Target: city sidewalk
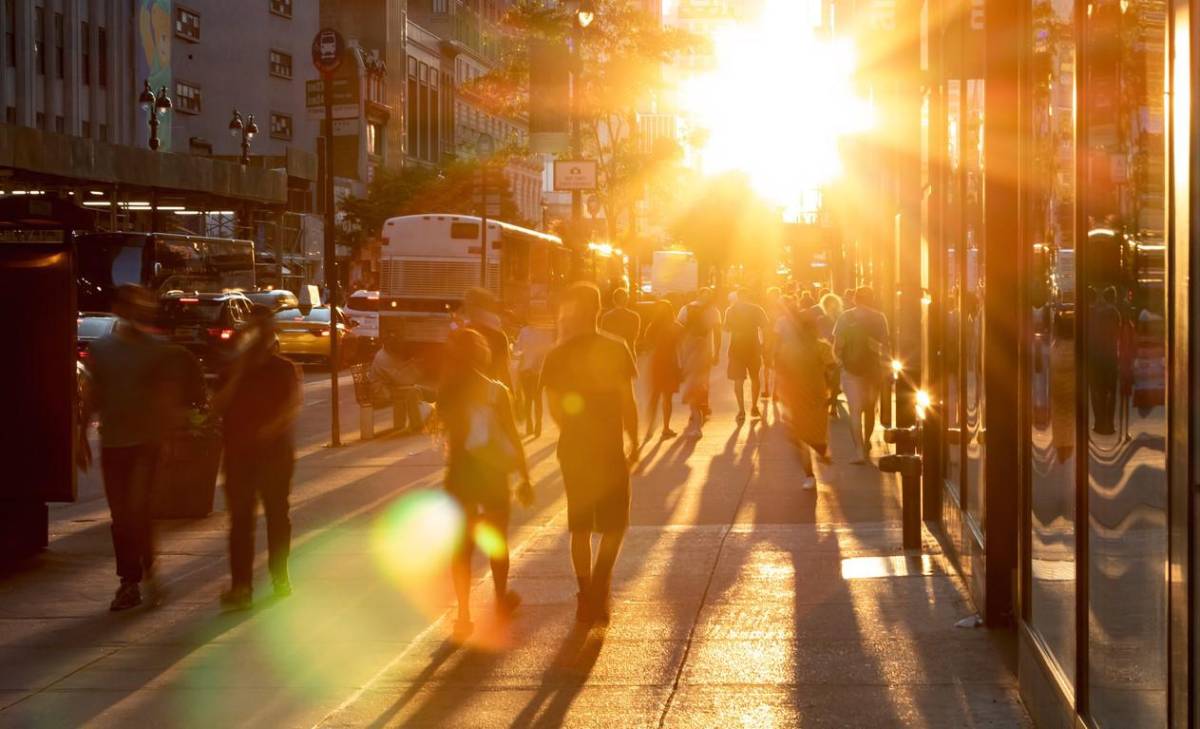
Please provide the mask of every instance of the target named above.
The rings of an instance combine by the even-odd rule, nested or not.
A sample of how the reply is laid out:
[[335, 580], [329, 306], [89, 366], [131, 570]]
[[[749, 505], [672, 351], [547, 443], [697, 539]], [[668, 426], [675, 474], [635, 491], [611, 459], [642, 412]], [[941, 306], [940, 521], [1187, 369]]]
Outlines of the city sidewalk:
[[[963, 587], [927, 536], [923, 557], [902, 556], [895, 483], [870, 466], [824, 465], [818, 492], [799, 490], [799, 466], [774, 417], [737, 427], [724, 394], [702, 440], [651, 443], [634, 485], [633, 525], [615, 575], [613, 619], [607, 629], [577, 630], [573, 624], [575, 585], [569, 562], [563, 501], [550, 436], [529, 445], [539, 499], [532, 509], [514, 511], [512, 586], [526, 599], [510, 626], [490, 622], [490, 579], [481, 569], [476, 594], [477, 637], [465, 648], [448, 642], [449, 579], [437, 561], [439, 454], [426, 439], [384, 438], [338, 450], [310, 450], [298, 464], [294, 502], [296, 595], [282, 602], [264, 598], [248, 613], [221, 614], [215, 598], [227, 580], [224, 515], [165, 525], [161, 568], [170, 593], [162, 607], [112, 615], [105, 610], [114, 582], [106, 516], [67, 510], [45, 556], [0, 580], [0, 727], [114, 726], [545, 727], [1027, 726], [1005, 651], [990, 632], [953, 627], [972, 612]], [[843, 422], [835, 426], [835, 447], [849, 438]], [[835, 465], [849, 460], [835, 448]]]

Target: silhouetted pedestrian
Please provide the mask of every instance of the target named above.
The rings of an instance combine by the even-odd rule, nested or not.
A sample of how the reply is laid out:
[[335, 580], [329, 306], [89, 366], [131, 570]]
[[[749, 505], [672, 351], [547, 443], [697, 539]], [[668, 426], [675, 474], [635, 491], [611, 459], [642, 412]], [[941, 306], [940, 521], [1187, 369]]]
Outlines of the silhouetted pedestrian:
[[540, 384], [540, 375], [546, 354], [553, 348], [556, 340], [556, 333], [552, 322], [530, 321], [519, 331], [515, 346], [515, 354], [518, 358], [517, 369], [522, 418], [529, 436], [540, 437], [542, 431], [543, 415], [543, 396]]
[[520, 604], [520, 596], [507, 589], [509, 562], [507, 539], [511, 500], [508, 477], [516, 471], [521, 479], [517, 494], [523, 505], [531, 505], [533, 496], [523, 447], [514, 421], [511, 395], [506, 387], [488, 375], [491, 354], [484, 336], [472, 329], [460, 329], [451, 333], [446, 346], [446, 360], [437, 398], [438, 414], [445, 427], [448, 449], [445, 488], [463, 510], [464, 526], [461, 542], [452, 562], [452, 577], [458, 604], [458, 613], [453, 634], [462, 641], [473, 632], [470, 610], [471, 561], [475, 547], [475, 533], [479, 524], [486, 524], [502, 537], [501, 553], [489, 553], [498, 613], [509, 616]]
[[745, 383], [748, 378], [751, 385], [751, 418], [761, 418], [758, 402], [761, 385], [761, 373], [763, 362], [763, 335], [770, 326], [765, 311], [755, 303], [749, 292], [744, 289], [738, 292], [736, 303], [730, 306], [725, 315], [725, 329], [730, 333], [728, 354], [727, 375], [732, 382], [738, 407], [737, 422], [742, 423], [746, 418]]
[[475, 288], [467, 291], [464, 301], [464, 312], [467, 326], [481, 334], [488, 343], [490, 354], [490, 363], [485, 374], [504, 385], [511, 392], [513, 388], [510, 370], [510, 342], [504, 331], [497, 299], [489, 290], [481, 288]]
[[[121, 286], [116, 293], [113, 312], [121, 319], [112, 333], [92, 343], [89, 350], [90, 396], [83, 413], [85, 425], [95, 411], [100, 420], [101, 465], [104, 487], [112, 519], [112, 538], [120, 584], [109, 608], [116, 612], [142, 604], [141, 584], [145, 581], [153, 602], [157, 592], [154, 539], [150, 502], [164, 440], [183, 405], [177, 401], [178, 389], [172, 386], [171, 364], [191, 355], [180, 348], [166, 346], [151, 334], [157, 307], [152, 291], [136, 286]], [[86, 443], [86, 424], [83, 435]]]
[[666, 301], [659, 301], [656, 306], [654, 319], [649, 326], [647, 335], [651, 343], [649, 393], [649, 423], [647, 427], [646, 441], [651, 440], [658, 404], [662, 403], [663, 426], [660, 436], [664, 439], [670, 439], [678, 434], [670, 428], [674, 396], [679, 390], [682, 379], [682, 371], [680, 361], [680, 346], [683, 335], [683, 327], [676, 321], [674, 311], [670, 303]]
[[874, 291], [865, 285], [855, 292], [855, 307], [844, 312], [834, 326], [834, 350], [842, 369], [842, 388], [846, 394], [851, 421], [851, 432], [859, 453], [852, 462], [861, 463], [870, 457], [871, 439], [876, 423], [876, 413], [881, 385], [887, 369], [884, 364], [884, 356], [890, 349], [890, 336], [887, 322], [882, 312], [874, 308]]
[[629, 294], [625, 289], [615, 289], [612, 294], [612, 308], [603, 314], [600, 320], [600, 328], [605, 331], [618, 337], [626, 343], [636, 361], [638, 354], [637, 345], [641, 329], [641, 318], [639, 314], [628, 306]]
[[[597, 320], [600, 309], [600, 293], [595, 286], [579, 282], [566, 290], [560, 308], [561, 343], [547, 356], [542, 377], [552, 415], [560, 427], [558, 454], [566, 492], [572, 559], [579, 586], [577, 617], [581, 622], [608, 620], [608, 600], [612, 571], [629, 522], [630, 488], [630, 466], [637, 461], [639, 452], [637, 410], [633, 387], [637, 369], [627, 346], [612, 336], [598, 331]], [[600, 547], [594, 565], [591, 556], [591, 533], [601, 533]], [[622, 430], [631, 444], [627, 455], [622, 449]]]
[[274, 595], [286, 598], [292, 590], [288, 566], [291, 537], [289, 497], [294, 466], [293, 424], [302, 402], [299, 368], [279, 354], [271, 313], [266, 307], [255, 306], [248, 328], [243, 332], [245, 351], [230, 369], [213, 401], [213, 408], [223, 414], [224, 434], [225, 492], [230, 521], [229, 544], [231, 587], [221, 595], [221, 604], [230, 609], [246, 609], [251, 606], [256, 512], [261, 499], [267, 529], [268, 561]]

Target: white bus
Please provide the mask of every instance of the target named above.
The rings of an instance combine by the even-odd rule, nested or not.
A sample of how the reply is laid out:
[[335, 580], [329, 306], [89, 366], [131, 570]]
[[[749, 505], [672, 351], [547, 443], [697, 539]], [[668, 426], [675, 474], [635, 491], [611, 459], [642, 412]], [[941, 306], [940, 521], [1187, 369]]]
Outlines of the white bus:
[[[450, 329], [453, 315], [459, 310], [468, 290], [481, 285], [481, 221], [479, 217], [448, 214], [398, 216], [384, 222], [379, 270], [380, 333], [384, 340], [395, 337], [406, 344], [444, 343]], [[571, 255], [558, 237], [488, 219], [486, 285], [500, 300], [504, 308], [519, 320], [549, 312], [550, 296], [567, 282], [571, 269]]]

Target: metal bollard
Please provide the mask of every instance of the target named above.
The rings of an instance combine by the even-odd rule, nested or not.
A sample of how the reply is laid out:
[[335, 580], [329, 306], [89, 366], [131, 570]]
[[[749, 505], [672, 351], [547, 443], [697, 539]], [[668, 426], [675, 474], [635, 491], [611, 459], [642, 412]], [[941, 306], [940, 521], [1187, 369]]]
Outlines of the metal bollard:
[[359, 421], [360, 439], [365, 441], [374, 438], [374, 407], [370, 404], [359, 406]]
[[902, 490], [902, 540], [904, 550], [919, 550], [921, 546], [921, 520], [920, 487], [922, 468], [922, 458], [916, 453], [920, 434], [916, 426], [907, 428], [892, 428], [885, 430], [885, 442], [896, 446], [897, 454], [880, 457], [879, 468], [882, 472], [900, 474]]

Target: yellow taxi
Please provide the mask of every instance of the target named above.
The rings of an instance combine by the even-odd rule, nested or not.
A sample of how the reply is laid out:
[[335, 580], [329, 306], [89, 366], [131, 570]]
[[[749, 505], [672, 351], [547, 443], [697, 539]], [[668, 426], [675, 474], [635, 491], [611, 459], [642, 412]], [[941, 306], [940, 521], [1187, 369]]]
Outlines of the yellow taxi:
[[[281, 355], [299, 361], [330, 364], [331, 341], [330, 328], [330, 306], [301, 307], [285, 308], [275, 313], [274, 320]], [[355, 337], [351, 331], [356, 325], [339, 309], [336, 314], [336, 328], [339, 338], [339, 357], [341, 366], [353, 360]]]

